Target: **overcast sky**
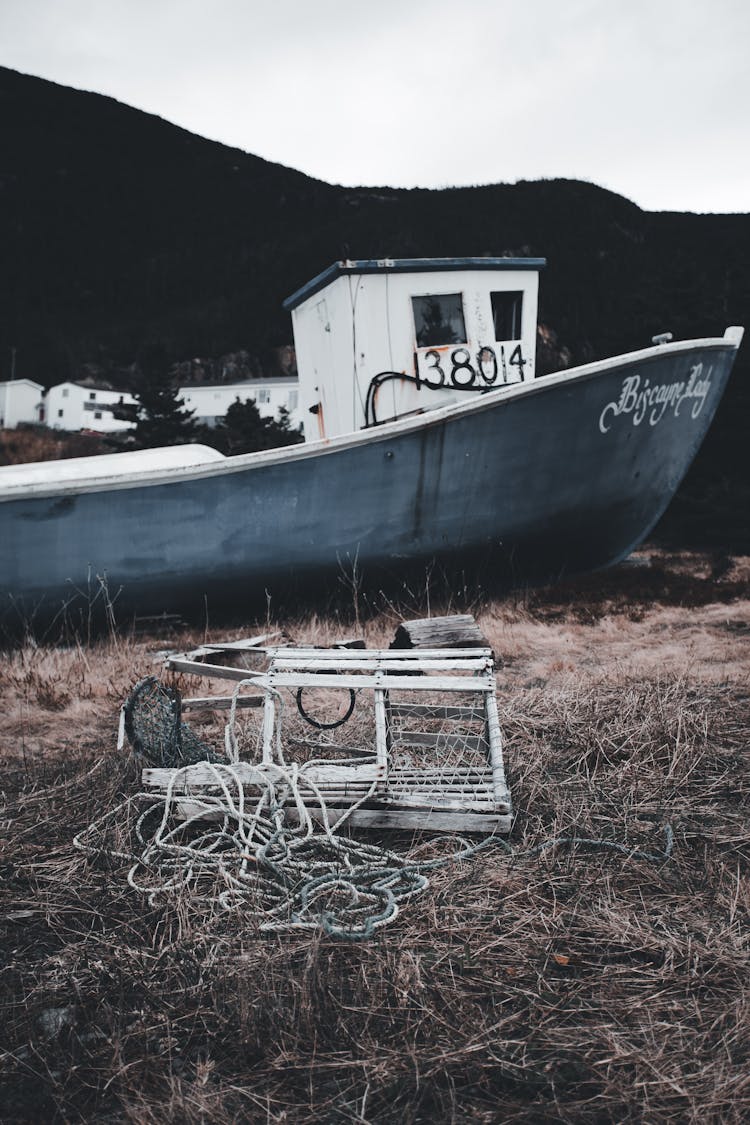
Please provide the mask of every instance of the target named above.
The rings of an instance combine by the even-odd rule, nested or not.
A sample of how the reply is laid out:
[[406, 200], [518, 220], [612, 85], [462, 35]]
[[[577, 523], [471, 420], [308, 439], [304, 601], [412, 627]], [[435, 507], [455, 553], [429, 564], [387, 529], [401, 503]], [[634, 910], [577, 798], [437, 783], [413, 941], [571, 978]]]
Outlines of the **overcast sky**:
[[57, 82], [110, 95], [201, 134], [336, 183], [349, 185], [446, 186], [553, 177], [584, 178], [623, 194], [645, 208], [702, 211], [750, 211], [750, 0], [456, 0], [163, 0], [0, 0], [0, 64]]

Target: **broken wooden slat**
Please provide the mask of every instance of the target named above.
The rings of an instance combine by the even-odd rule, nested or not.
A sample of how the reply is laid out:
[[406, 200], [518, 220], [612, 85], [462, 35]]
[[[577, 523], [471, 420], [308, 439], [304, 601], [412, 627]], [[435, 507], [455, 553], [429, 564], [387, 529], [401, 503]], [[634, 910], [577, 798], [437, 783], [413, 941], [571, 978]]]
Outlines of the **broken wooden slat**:
[[270, 633], [262, 634], [234, 641], [212, 643], [206, 642], [185, 653], [175, 654], [175, 656], [182, 656], [188, 659], [195, 659], [202, 655], [207, 655], [224, 652], [236, 653], [249, 650], [263, 653], [266, 642], [275, 639], [281, 635], [278, 630]]
[[170, 656], [165, 659], [165, 665], [169, 670], [184, 672], [192, 675], [209, 678], [216, 677], [238, 681], [245, 680], [254, 680], [260, 678], [265, 674], [247, 669], [234, 668], [224, 665], [217, 665], [189, 659], [183, 656], [176, 657]]
[[[159, 767], [145, 768], [142, 774], [143, 783], [148, 786], [167, 789], [175, 774], [181, 774], [176, 783], [181, 789], [218, 785], [220, 776], [231, 785], [232, 777], [218, 765], [214, 767], [208, 763], [200, 763], [177, 770]], [[386, 770], [375, 762], [357, 764], [329, 763], [307, 767], [299, 773], [300, 780], [308, 779], [317, 784], [348, 782], [361, 782], [370, 783], [383, 777]], [[232, 765], [231, 770], [241, 783], [253, 785], [282, 782], [289, 771], [275, 763], [264, 763], [255, 765], [240, 762]]]

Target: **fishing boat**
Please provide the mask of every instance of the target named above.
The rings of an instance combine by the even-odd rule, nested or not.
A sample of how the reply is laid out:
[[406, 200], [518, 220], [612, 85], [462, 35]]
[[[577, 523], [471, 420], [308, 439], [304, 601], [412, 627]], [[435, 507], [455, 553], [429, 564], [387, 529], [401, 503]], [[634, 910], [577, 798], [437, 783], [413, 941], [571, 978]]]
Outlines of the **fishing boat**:
[[318, 585], [328, 589], [342, 578], [358, 588], [392, 582], [437, 563], [449, 573], [476, 566], [487, 582], [504, 573], [511, 581], [545, 579], [613, 564], [627, 556], [648, 534], [670, 501], [705, 436], [724, 390], [744, 329], [735, 326], [712, 338], [671, 341], [666, 333], [644, 349], [538, 377], [535, 368], [538, 281], [543, 258], [338, 261], [284, 302], [292, 314], [305, 428], [305, 444], [228, 458], [200, 444], [0, 468], [0, 593], [5, 621], [46, 619], [105, 598], [130, 614], [201, 613], [229, 602], [239, 610]]

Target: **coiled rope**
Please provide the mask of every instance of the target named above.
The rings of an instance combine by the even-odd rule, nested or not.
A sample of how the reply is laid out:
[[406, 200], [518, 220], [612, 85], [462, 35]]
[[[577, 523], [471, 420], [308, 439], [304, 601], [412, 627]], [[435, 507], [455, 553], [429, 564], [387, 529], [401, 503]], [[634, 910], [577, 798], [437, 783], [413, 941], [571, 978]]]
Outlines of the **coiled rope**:
[[[224, 911], [239, 910], [257, 921], [261, 932], [321, 929], [333, 937], [355, 941], [368, 939], [396, 918], [401, 904], [429, 888], [428, 873], [497, 846], [514, 859], [530, 858], [552, 848], [581, 846], [614, 851], [633, 859], [657, 863], [670, 859], [674, 843], [671, 825], [664, 825], [665, 847], [661, 852], [645, 851], [606, 839], [559, 835], [529, 849], [517, 850], [497, 835], [472, 843], [461, 837], [450, 837], [453, 850], [448, 856], [416, 861], [379, 845], [343, 837], [329, 823], [324, 799], [302, 767], [292, 766], [274, 783], [259, 774], [252, 798], [232, 765], [210, 764], [216, 796], [190, 796], [192, 814], [180, 820], [185, 769], [176, 770], [163, 797], [141, 791], [76, 835], [74, 845], [87, 855], [106, 855], [131, 862], [126, 882], [154, 906], [166, 896], [188, 891], [196, 902], [217, 903]], [[137, 812], [133, 833], [139, 852], [108, 847], [103, 837], [113, 820], [120, 830], [131, 818]], [[300, 818], [297, 826], [289, 823], [284, 805], [288, 799]], [[310, 814], [316, 805], [322, 815], [318, 825]], [[206, 814], [219, 818], [209, 823]]]
[[[339, 832], [354, 811], [375, 794], [377, 780], [332, 826], [324, 797], [309, 772], [319, 761], [298, 764], [285, 762], [278, 722], [273, 776], [258, 768], [248, 782], [246, 765], [241, 779], [236, 769], [240, 757], [235, 732], [237, 701], [244, 681], [237, 685], [225, 730], [226, 762], [204, 761], [210, 780], [196, 794], [189, 791], [189, 765], [173, 770], [164, 795], [138, 792], [91, 824], [73, 839], [74, 846], [85, 854], [130, 862], [126, 882], [153, 906], [166, 897], [187, 892], [193, 901], [229, 911], [240, 910], [265, 932], [321, 929], [334, 938], [353, 941], [367, 940], [397, 917], [401, 904], [429, 888], [429, 873], [497, 846], [514, 859], [532, 858], [552, 848], [581, 846], [618, 852], [632, 859], [658, 863], [668, 860], [675, 844], [671, 825], [664, 825], [665, 845], [663, 852], [644, 851], [612, 840], [571, 835], [553, 837], [529, 849], [517, 850], [495, 834], [475, 844], [459, 836], [434, 839], [451, 841], [452, 853], [429, 860], [415, 860], [379, 845], [342, 836]], [[171, 715], [183, 755], [187, 740], [177, 707]], [[129, 833], [133, 846], [127, 850], [106, 840], [111, 831], [120, 839]], [[271, 687], [280, 708], [284, 702]], [[349, 759], [340, 764], [355, 764], [361, 759]]]

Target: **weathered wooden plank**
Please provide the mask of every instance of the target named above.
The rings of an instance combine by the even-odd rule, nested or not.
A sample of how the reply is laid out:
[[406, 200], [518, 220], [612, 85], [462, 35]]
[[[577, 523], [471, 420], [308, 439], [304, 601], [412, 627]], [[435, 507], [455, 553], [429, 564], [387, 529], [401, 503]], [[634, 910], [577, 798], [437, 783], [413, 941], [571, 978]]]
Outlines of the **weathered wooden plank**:
[[[271, 671], [266, 680], [273, 687], [330, 687], [364, 689], [382, 687], [388, 690], [394, 690], [477, 693], [491, 691], [494, 687], [494, 677], [490, 675], [458, 677], [424, 675], [417, 676], [400, 675], [393, 673], [350, 675], [345, 674], [276, 672]], [[236, 671], [222, 668], [222, 673]], [[264, 679], [259, 676], [258, 684]]]
[[[182, 712], [190, 710], [216, 710], [227, 711], [232, 709], [233, 696], [211, 696], [182, 699]], [[237, 696], [236, 706], [238, 710], [247, 709], [258, 709], [263, 707], [266, 695], [257, 695], [255, 696]]]
[[[513, 818], [507, 813], [469, 813], [435, 809], [392, 809], [379, 808], [367, 809], [359, 808], [350, 813], [347, 822], [354, 828], [469, 832], [487, 832], [509, 833]], [[347, 810], [327, 809], [329, 823], [334, 825], [347, 814]], [[312, 819], [323, 819], [319, 816], [312, 815]], [[295, 815], [291, 811], [290, 820]]]
[[435, 648], [489, 648], [489, 642], [482, 633], [473, 616], [468, 614], [463, 614], [404, 621], [398, 626], [391, 648], [396, 649]]
[[428, 661], [412, 661], [407, 665], [401, 660], [386, 657], [373, 658], [368, 654], [357, 659], [335, 660], [335, 654], [326, 654], [293, 658], [281, 657], [274, 658], [271, 671], [274, 676], [277, 672], [296, 671], [305, 672], [310, 671], [331, 672], [344, 667], [348, 671], [355, 669], [363, 671], [404, 672], [405, 667], [429, 674], [441, 671], [460, 671], [468, 673], [475, 671], [487, 671], [491, 664], [489, 657], [484, 657], [469, 659], [456, 659], [451, 657], [433, 658]]
[[[180, 775], [178, 781], [180, 785], [192, 788], [217, 785], [217, 772], [231, 785], [233, 776], [228, 773], [222, 774], [222, 766], [213, 767], [207, 763], [198, 763], [178, 770], [158, 767], [147, 768], [142, 771], [143, 785], [166, 789], [176, 774]], [[385, 768], [374, 762], [347, 764], [333, 763], [317, 764], [300, 771], [300, 779], [308, 778], [316, 784], [371, 782], [385, 777]], [[230, 768], [241, 784], [266, 784], [269, 779], [275, 782], [282, 779], [288, 771], [275, 763], [252, 764], [239, 762]]]
[[487, 729], [490, 745], [490, 763], [493, 775], [493, 781], [496, 792], [507, 791], [507, 788], [502, 748], [502, 734], [500, 725], [496, 699], [493, 692], [486, 697], [487, 719]]
[[396, 671], [357, 675], [338, 673], [255, 672], [251, 670], [169, 658], [166, 666], [172, 670], [208, 678], [217, 678], [248, 682], [248, 686], [263, 688], [267, 686], [284, 687], [335, 687], [359, 690], [381, 687], [391, 690], [427, 691], [486, 692], [494, 688], [494, 677], [490, 674], [461, 677], [422, 675], [418, 676], [398, 675]]
[[262, 730], [262, 755], [263, 763], [267, 765], [273, 763], [275, 755], [275, 708], [274, 695], [268, 692], [265, 697]]
[[438, 808], [458, 812], [491, 812], [496, 811], [509, 812], [507, 805], [501, 807], [493, 800], [485, 800], [477, 799], [469, 801], [462, 799], [454, 799], [447, 795], [428, 793], [410, 793], [394, 795], [386, 794], [381, 800], [392, 807], [411, 808]]
[[[507, 813], [480, 814], [431, 809], [360, 808], [352, 812], [346, 807], [326, 807], [328, 822], [334, 827], [343, 817], [354, 828], [474, 833], [508, 833], [512, 825], [512, 816]], [[178, 802], [178, 809], [186, 819], [201, 812], [206, 819], [220, 819], [222, 815], [217, 806], [216, 811], [206, 811], [205, 804], [186, 799]], [[296, 808], [288, 808], [285, 814], [290, 823], [298, 823], [299, 819]], [[308, 813], [313, 821], [320, 822], [324, 819], [321, 809], [311, 808]]]
[[[317, 785], [300, 786], [301, 795], [306, 805], [319, 806], [318, 793], [326, 805], [350, 805], [369, 797], [377, 798], [376, 781], [366, 785], [362, 784], [333, 788]], [[215, 786], [211, 788], [176, 787], [172, 792], [175, 797], [180, 800], [185, 797], [201, 800], [221, 802], [221, 790]], [[245, 804], [251, 807], [258, 798], [261, 792], [258, 787], [245, 790]], [[153, 793], [158, 796], [164, 796], [165, 790], [154, 788]], [[292, 798], [283, 803], [288, 808]]]
[[375, 742], [376, 757], [378, 764], [387, 773], [389, 745], [388, 731], [386, 717], [386, 694], [381, 688], [375, 688], [374, 694]]
[[[365, 651], [368, 658], [398, 660], [405, 663], [449, 657], [453, 659], [465, 658], [473, 660], [483, 657], [492, 657], [491, 648], [480, 649], [474, 648], [447, 650], [441, 648], [420, 650], [370, 649]], [[363, 650], [348, 649], [296, 648], [287, 646], [278, 648], [269, 648], [265, 650], [271, 659], [276, 660], [279, 656], [285, 659], [317, 657], [322, 659], [329, 658], [346, 661], [361, 659]]]

